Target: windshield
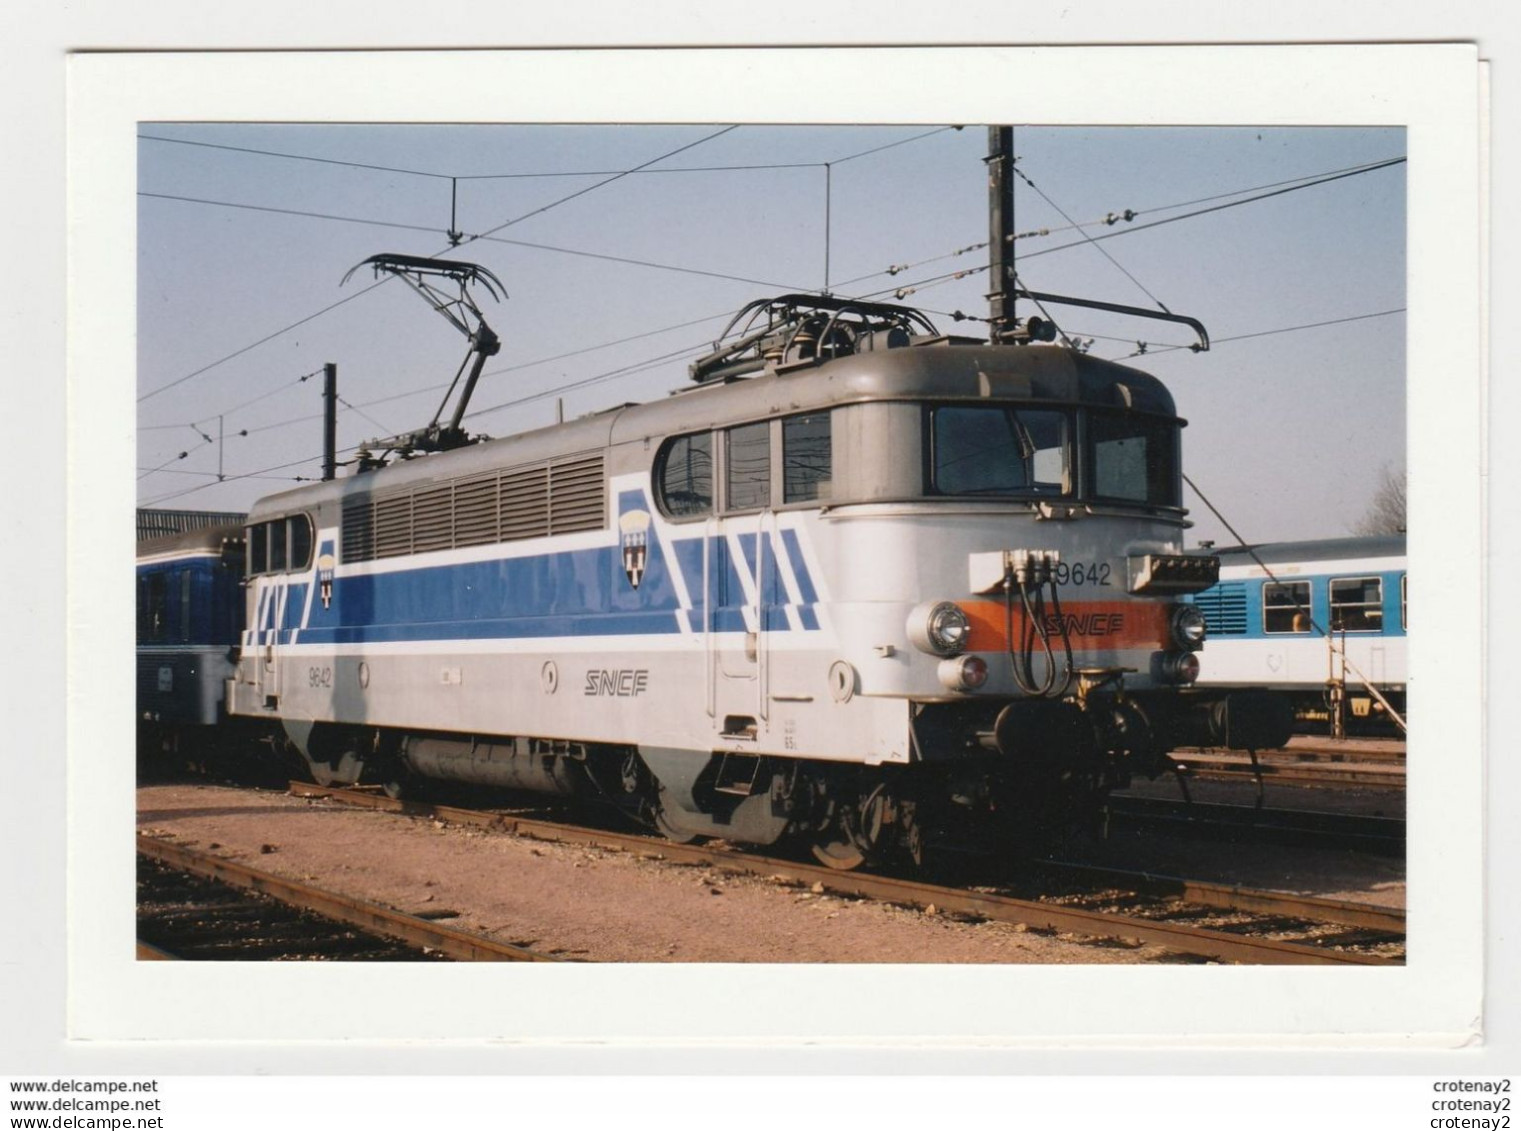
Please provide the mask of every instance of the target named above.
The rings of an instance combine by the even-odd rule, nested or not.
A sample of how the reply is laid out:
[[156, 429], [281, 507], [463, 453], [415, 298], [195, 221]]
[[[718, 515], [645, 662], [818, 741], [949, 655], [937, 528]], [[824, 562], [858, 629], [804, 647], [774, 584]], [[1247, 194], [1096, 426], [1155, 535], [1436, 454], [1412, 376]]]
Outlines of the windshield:
[[1180, 479], [1178, 467], [1178, 429], [1174, 421], [1118, 413], [1092, 412], [1088, 419], [1089, 448], [1091, 463], [1091, 496], [1097, 499], [1111, 499], [1169, 506], [1180, 506]]
[[1048, 496], [1070, 493], [1071, 478], [1068, 469], [1068, 416], [1060, 411], [1022, 407], [947, 406], [933, 411], [932, 460], [932, 486], [937, 493], [957, 495], [1016, 493]]
[[930, 409], [929, 493], [960, 496], [1073, 497], [1171, 507], [1181, 506], [1178, 448], [1179, 421], [1125, 412], [982, 404], [937, 406]]

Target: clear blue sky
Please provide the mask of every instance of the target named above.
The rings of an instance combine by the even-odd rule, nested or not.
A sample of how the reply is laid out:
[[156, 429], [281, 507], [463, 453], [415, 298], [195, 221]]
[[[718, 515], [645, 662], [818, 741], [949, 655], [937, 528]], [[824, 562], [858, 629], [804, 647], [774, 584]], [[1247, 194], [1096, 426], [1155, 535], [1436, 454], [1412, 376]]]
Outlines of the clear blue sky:
[[[347, 269], [379, 251], [431, 256], [446, 249], [453, 188], [465, 245], [448, 254], [484, 264], [507, 285], [508, 301], [481, 304], [504, 343], [477, 390], [468, 427], [498, 436], [552, 422], [560, 396], [567, 416], [661, 395], [686, 383], [685, 369], [745, 301], [782, 291], [821, 289], [827, 281], [836, 294], [890, 297], [899, 286], [944, 329], [980, 335], [983, 326], [944, 315], [986, 315], [986, 271], [936, 283], [944, 273], [984, 267], [987, 235], [986, 130], [909, 127], [537, 126], [143, 125], [139, 145], [138, 505], [237, 510], [320, 469], [320, 377], [298, 380], [330, 361], [339, 365], [340, 447], [426, 424], [465, 352], [465, 339], [396, 281], [359, 296], [374, 281], [367, 271], [338, 286]], [[1018, 243], [1020, 277], [1030, 289], [1168, 309], [1203, 320], [1216, 344], [1208, 354], [1165, 348], [1192, 340], [1185, 328], [1070, 309], [1054, 311], [1067, 334], [1093, 338], [1092, 353], [1146, 367], [1169, 384], [1186, 419], [1185, 470], [1249, 541], [1344, 536], [1367, 508], [1382, 469], [1405, 466], [1405, 165], [1393, 166], [1182, 219], [1308, 178], [1405, 155], [1401, 129], [1020, 128], [1016, 129], [1020, 169], [1015, 227], [1053, 231]], [[1232, 540], [1194, 494], [1187, 491], [1197, 539]], [[609, 179], [689, 145], [644, 171]], [[1129, 208], [1133, 221], [1100, 222]]]

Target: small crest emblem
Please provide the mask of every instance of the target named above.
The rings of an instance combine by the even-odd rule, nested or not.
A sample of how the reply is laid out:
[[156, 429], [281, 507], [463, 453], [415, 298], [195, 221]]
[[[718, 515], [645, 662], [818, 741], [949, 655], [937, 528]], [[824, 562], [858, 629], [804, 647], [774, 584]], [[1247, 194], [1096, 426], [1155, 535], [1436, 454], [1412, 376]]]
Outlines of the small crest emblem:
[[623, 514], [619, 522], [622, 545], [622, 560], [625, 574], [634, 590], [639, 589], [646, 566], [648, 553], [648, 533], [651, 517], [647, 511], [635, 510]]
[[324, 609], [330, 608], [334, 576], [335, 560], [331, 552], [325, 547], [316, 562], [321, 601]]

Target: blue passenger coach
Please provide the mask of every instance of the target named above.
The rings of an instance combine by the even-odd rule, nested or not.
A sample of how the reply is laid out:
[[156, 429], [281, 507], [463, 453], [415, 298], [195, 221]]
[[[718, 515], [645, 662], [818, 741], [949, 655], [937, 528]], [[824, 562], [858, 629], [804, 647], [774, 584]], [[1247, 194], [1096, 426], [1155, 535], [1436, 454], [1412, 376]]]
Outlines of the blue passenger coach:
[[211, 728], [225, 719], [225, 682], [235, 671], [235, 652], [243, 625], [243, 526], [218, 525], [138, 542], [136, 574], [137, 639], [136, 673], [140, 755], [177, 751], [197, 728]]

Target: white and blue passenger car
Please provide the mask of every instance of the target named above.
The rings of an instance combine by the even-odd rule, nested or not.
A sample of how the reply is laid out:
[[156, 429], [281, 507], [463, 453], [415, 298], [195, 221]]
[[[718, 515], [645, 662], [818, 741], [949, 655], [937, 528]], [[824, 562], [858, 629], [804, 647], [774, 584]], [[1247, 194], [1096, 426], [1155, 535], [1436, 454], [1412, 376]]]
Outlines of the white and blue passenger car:
[[1323, 720], [1341, 697], [1354, 720], [1387, 721], [1387, 707], [1404, 714], [1407, 671], [1408, 586], [1404, 535], [1266, 544], [1210, 550], [1221, 562], [1219, 583], [1193, 597], [1207, 621], [1210, 643], [1201, 656], [1200, 687], [1266, 688], [1287, 698], [1303, 718]]

